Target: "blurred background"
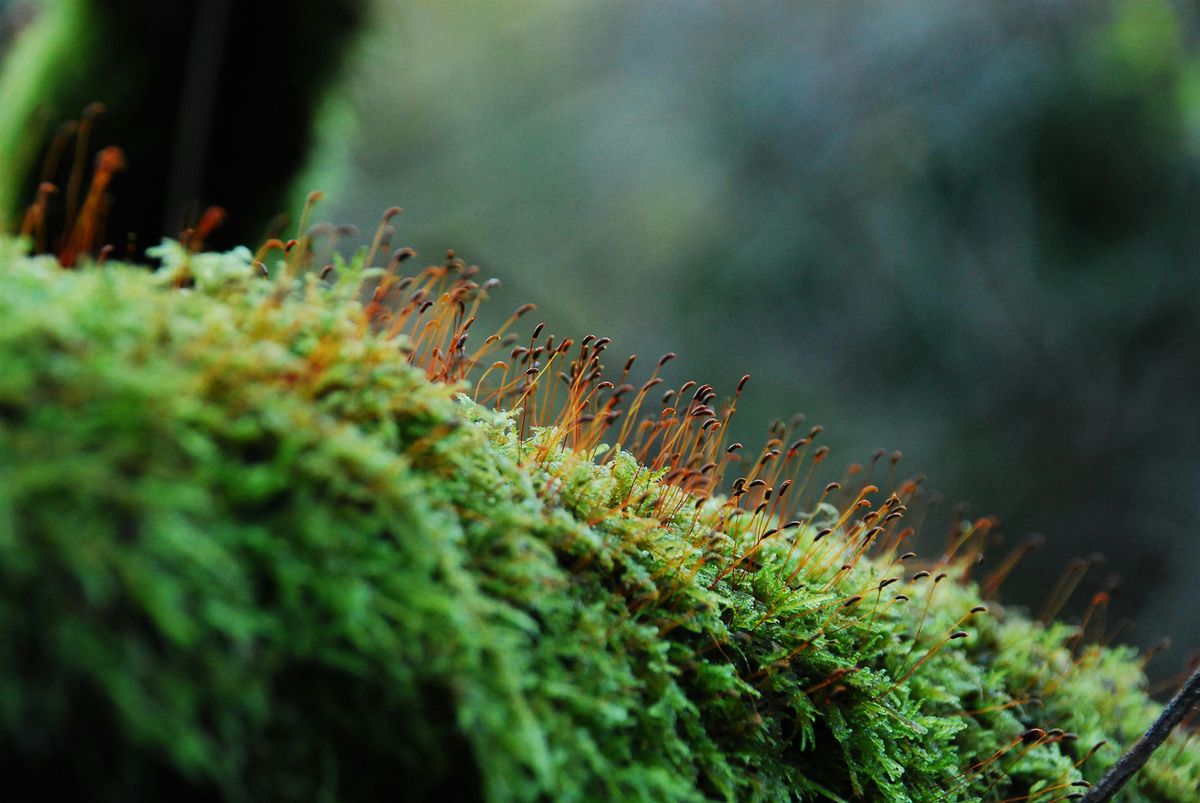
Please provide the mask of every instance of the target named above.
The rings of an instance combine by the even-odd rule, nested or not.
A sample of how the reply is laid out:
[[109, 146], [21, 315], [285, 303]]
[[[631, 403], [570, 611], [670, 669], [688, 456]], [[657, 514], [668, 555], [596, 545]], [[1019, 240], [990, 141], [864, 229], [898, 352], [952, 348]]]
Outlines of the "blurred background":
[[[929, 517], [924, 551], [940, 548], [956, 505], [999, 518], [997, 557], [1035, 531], [1047, 541], [1006, 583], [1002, 599], [1038, 610], [1072, 557], [1100, 552], [1109, 559], [1089, 572], [1066, 612], [1078, 618], [1093, 592], [1116, 584], [1108, 629], [1122, 616], [1137, 622], [1118, 637], [1146, 647], [1169, 635], [1177, 647], [1150, 667], [1160, 677], [1176, 672], [1200, 644], [1200, 609], [1193, 596], [1200, 570], [1200, 13], [1195, 4], [1159, 2], [705, 2], [701, 0], [373, 1], [319, 104], [307, 159], [292, 185], [291, 210], [310, 188], [327, 191], [318, 217], [372, 231], [382, 209], [400, 203], [396, 238], [435, 262], [448, 247], [505, 283], [492, 306], [496, 319], [531, 300], [552, 332], [611, 336], [616, 357], [680, 352], [669, 378], [693, 378], [730, 391], [744, 372], [754, 375], [736, 424], [736, 439], [760, 443], [771, 420], [800, 411], [824, 427], [834, 466], [868, 461], [878, 448], [902, 451], [905, 473], [920, 473], [943, 500]], [[0, 17], [0, 38], [9, 43], [39, 13], [40, 3], [8, 3]], [[273, 85], [261, 85], [263, 125], [272, 126]], [[245, 183], [257, 180], [252, 162], [238, 164]], [[101, 144], [124, 144], [115, 125]], [[216, 118], [217, 129], [248, 121]], [[126, 147], [132, 173], [140, 154]], [[204, 203], [234, 204], [217, 193]]]

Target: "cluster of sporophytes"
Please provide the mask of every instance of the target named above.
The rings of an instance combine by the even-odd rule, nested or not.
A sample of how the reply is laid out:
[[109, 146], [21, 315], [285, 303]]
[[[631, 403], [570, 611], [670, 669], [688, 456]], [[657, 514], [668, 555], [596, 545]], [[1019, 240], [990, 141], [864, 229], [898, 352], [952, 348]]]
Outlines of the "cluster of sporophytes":
[[[911, 549], [916, 481], [891, 482], [887, 458], [827, 485], [813, 478], [827, 455], [816, 428], [777, 422], [760, 452], [725, 438], [745, 379], [727, 396], [693, 381], [667, 388], [664, 357], [638, 382], [634, 358], [604, 370], [609, 339], [551, 337], [538, 325], [518, 336], [528, 305], [486, 339], [472, 331], [477, 306], [497, 287], [456, 257], [408, 274], [412, 249], [391, 250], [389, 228], [346, 261], [332, 247], [345, 230], [301, 224], [298, 240], [217, 255], [169, 241], [151, 252], [158, 268], [69, 256], [75, 267], [27, 254], [28, 240], [0, 243], [0, 765], [13, 794], [261, 799], [720, 800], [1054, 801], [1079, 798], [1158, 714], [1133, 649], [1088, 643], [1079, 627], [1040, 623], [989, 600], [1012, 561], [978, 583], [969, 577], [989, 521], [964, 522], [944, 550], [920, 556]], [[1128, 801], [1190, 801], [1200, 786], [1200, 749], [1179, 732], [1125, 791]]]

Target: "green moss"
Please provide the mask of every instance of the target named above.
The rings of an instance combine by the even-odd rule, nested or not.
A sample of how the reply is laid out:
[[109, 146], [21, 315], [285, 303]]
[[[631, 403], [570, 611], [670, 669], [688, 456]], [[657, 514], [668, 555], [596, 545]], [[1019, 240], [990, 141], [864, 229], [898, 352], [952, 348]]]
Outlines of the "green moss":
[[[998, 607], [960, 623], [979, 593], [958, 575], [906, 585], [909, 604], [888, 604], [896, 587], [847, 599], [884, 578], [889, 567], [869, 556], [848, 573], [795, 569], [791, 539], [810, 543], [818, 521], [764, 540], [757, 562], [717, 578], [749, 524], [744, 515], [713, 533], [718, 498], [666, 520], [642, 516], [660, 496], [682, 493], [623, 454], [606, 463], [566, 450], [541, 464], [529, 458], [553, 433], [538, 432], [519, 445], [513, 416], [481, 407], [408, 365], [404, 342], [361, 333], [360, 285], [371, 272], [343, 264], [336, 280], [257, 276], [247, 251], [190, 256], [166, 244], [159, 271], [116, 264], [67, 271], [6, 241], [0, 248], [0, 761], [19, 797], [67, 783], [99, 800], [189, 792], [238, 799], [373, 799], [380, 797], [510, 800], [947, 800], [1062, 799], [1074, 781], [1098, 778], [1157, 712], [1131, 650], [1067, 646], [1075, 631], [1061, 624], [1046, 628]], [[1177, 736], [1136, 780], [1127, 800], [1189, 801], [1200, 784], [1200, 751]], [[970, 636], [950, 641], [906, 676], [918, 659], [959, 626]], [[1071, 730], [1074, 741], [1034, 732], [1033, 728]], [[196, 286], [173, 289], [185, 270]], [[1075, 766], [1102, 738], [1109, 744]]]

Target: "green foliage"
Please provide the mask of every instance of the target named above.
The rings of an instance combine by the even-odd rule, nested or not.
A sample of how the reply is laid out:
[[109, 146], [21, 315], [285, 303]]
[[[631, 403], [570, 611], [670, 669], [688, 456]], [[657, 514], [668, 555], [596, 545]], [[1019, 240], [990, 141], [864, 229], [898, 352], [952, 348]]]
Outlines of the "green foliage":
[[[819, 521], [765, 539], [755, 561], [727, 570], [751, 529], [747, 516], [713, 532], [716, 498], [665, 521], [642, 515], [656, 499], [683, 494], [621, 453], [608, 462], [562, 449], [541, 464], [529, 458], [548, 431], [519, 442], [514, 416], [475, 405], [458, 386], [433, 383], [408, 362], [403, 342], [363, 332], [359, 289], [372, 272], [342, 263], [332, 283], [275, 267], [269, 280], [258, 277], [248, 252], [192, 255], [165, 243], [160, 270], [113, 264], [67, 271], [6, 241], [0, 245], [0, 761], [18, 798], [66, 785], [97, 800], [188, 793], [238, 799], [374, 799], [380, 797], [510, 800], [1057, 800], [1100, 776], [1156, 713], [1130, 650], [1077, 645], [1068, 626], [1041, 627], [1013, 610], [966, 616], [979, 594], [958, 572], [877, 588], [897, 567], [867, 556], [847, 573], [796, 562]], [[1129, 801], [1188, 801], [1200, 783], [1200, 751], [1177, 736], [1136, 780]], [[936, 646], [961, 626], [970, 635]]]

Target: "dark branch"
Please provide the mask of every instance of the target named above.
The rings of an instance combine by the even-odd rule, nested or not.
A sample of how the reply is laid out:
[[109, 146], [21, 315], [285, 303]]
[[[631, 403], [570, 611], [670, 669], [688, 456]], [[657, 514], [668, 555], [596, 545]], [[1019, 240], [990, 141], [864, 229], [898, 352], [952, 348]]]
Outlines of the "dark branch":
[[1083, 803], [1103, 803], [1110, 800], [1146, 762], [1172, 731], [1200, 701], [1200, 669], [1198, 669], [1168, 703], [1161, 714], [1138, 741], [1082, 799]]

